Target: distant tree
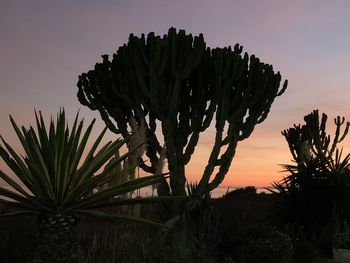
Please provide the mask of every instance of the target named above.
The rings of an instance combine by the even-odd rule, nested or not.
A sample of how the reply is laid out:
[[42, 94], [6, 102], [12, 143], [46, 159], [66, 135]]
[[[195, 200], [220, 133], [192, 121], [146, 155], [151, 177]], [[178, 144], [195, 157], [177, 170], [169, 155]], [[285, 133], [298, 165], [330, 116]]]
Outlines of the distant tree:
[[254, 186], [246, 186], [248, 187], [243, 187], [237, 188], [232, 191], [227, 191], [225, 195], [221, 198], [241, 197], [253, 196], [257, 195], [257, 188]]
[[[284, 165], [289, 175], [280, 182], [273, 183], [274, 192], [278, 194], [276, 204], [277, 211], [276, 215], [280, 218], [282, 224], [290, 227], [295, 238], [303, 249], [308, 247], [311, 248], [311, 256], [314, 251], [319, 252], [324, 256], [333, 257], [333, 250], [334, 240], [338, 223], [349, 217], [350, 207], [350, 165], [349, 167], [350, 153], [342, 159], [342, 150], [338, 149], [338, 143], [344, 140], [349, 130], [350, 123], [345, 121], [344, 117], [338, 117], [334, 120], [336, 127], [334, 138], [332, 140], [326, 129], [327, 115], [323, 113], [320, 118], [318, 111], [316, 110], [304, 117], [305, 125], [297, 125], [282, 132], [288, 143], [294, 161], [294, 165]], [[342, 128], [345, 123], [345, 128], [342, 132]]]
[[[162, 37], [149, 33], [147, 37], [130, 35], [128, 43], [120, 47], [110, 61], [107, 55], [103, 55], [103, 62], [96, 64], [94, 69], [82, 74], [77, 84], [79, 101], [93, 110], [98, 110], [106, 124], [112, 132], [127, 137], [131, 119], [135, 119], [139, 123], [146, 123], [148, 142], [146, 152], [150, 165], [140, 159], [140, 168], [151, 174], [155, 172], [162, 152], [166, 149], [166, 155], [170, 177], [170, 185], [164, 180], [157, 189], [159, 195], [186, 195], [186, 182], [185, 167], [189, 162], [199, 139], [199, 135], [209, 127], [213, 119], [216, 131], [214, 144], [207, 164], [196, 189], [192, 194], [203, 197], [205, 193], [214, 189], [223, 181], [233, 159], [238, 142], [250, 136], [256, 124], [263, 122], [269, 113], [271, 105], [276, 97], [281, 95], [287, 87], [287, 80], [280, 89], [281, 75], [274, 72], [272, 65], [265, 64], [253, 55], [249, 56], [246, 52], [242, 57], [242, 46], [236, 44], [233, 49], [229, 47], [211, 49], [207, 47], [202, 34], [194, 37], [183, 30], [177, 31], [171, 27], [166, 35]], [[156, 133], [157, 125], [161, 126], [162, 134]], [[164, 147], [160, 144], [162, 135], [164, 142]], [[177, 213], [179, 209], [175, 209], [172, 214]]]

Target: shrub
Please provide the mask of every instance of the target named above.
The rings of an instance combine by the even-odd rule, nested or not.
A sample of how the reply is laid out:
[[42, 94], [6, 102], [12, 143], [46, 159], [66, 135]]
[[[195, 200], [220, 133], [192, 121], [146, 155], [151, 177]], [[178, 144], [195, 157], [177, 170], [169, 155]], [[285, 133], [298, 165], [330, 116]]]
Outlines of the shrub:
[[247, 263], [270, 262], [288, 262], [292, 259], [293, 247], [291, 238], [286, 234], [282, 233], [272, 226], [264, 224], [265, 225], [251, 225], [244, 228], [238, 233], [234, 235], [228, 240], [230, 244], [231, 257], [238, 262]]
[[[342, 156], [342, 150], [338, 149], [338, 143], [344, 140], [349, 130], [350, 122], [345, 123], [345, 118], [338, 117], [334, 120], [336, 127], [334, 138], [327, 134], [326, 130], [327, 114], [318, 115], [317, 110], [306, 116], [304, 125], [297, 125], [282, 132], [288, 143], [295, 165], [283, 165], [289, 174], [281, 181], [273, 184], [275, 189], [270, 191], [275, 192], [275, 214], [282, 226], [288, 227], [296, 242], [297, 254], [313, 256], [318, 255], [332, 258], [336, 231], [338, 223], [349, 217], [350, 207], [350, 155]], [[345, 128], [341, 132], [343, 124], [345, 124]]]
[[339, 228], [337, 232], [335, 243], [335, 247], [338, 248], [346, 249], [350, 249], [350, 225], [348, 221], [344, 221], [342, 225]]

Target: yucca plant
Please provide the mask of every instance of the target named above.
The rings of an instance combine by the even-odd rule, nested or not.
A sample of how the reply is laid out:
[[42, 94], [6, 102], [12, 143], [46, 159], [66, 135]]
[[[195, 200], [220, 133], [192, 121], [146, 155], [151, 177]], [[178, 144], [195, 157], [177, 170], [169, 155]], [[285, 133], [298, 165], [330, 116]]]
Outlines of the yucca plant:
[[[0, 177], [11, 186], [12, 191], [0, 186], [0, 202], [16, 209], [0, 216], [12, 216], [28, 214], [38, 215], [39, 231], [39, 242], [32, 262], [69, 262], [73, 260], [77, 247], [74, 236], [74, 231], [80, 215], [86, 215], [108, 220], [123, 220], [139, 222], [157, 225], [161, 224], [148, 220], [116, 213], [107, 213], [97, 209], [136, 203], [170, 200], [170, 197], [157, 197], [122, 199], [117, 197], [131, 191], [160, 182], [164, 179], [164, 174], [135, 179], [98, 192], [94, 190], [109, 182], [113, 177], [109, 172], [112, 166], [99, 172], [115, 153], [125, 144], [125, 140], [119, 139], [113, 142], [111, 141], [99, 148], [100, 143], [107, 129], [103, 130], [85, 156], [84, 152], [95, 121], [94, 119], [85, 131], [83, 131], [83, 120], [78, 122], [78, 113], [70, 130], [67, 124], [64, 110], [60, 110], [55, 124], [52, 118], [47, 130], [41, 112], [35, 112], [36, 124], [36, 131], [31, 125], [28, 130], [24, 127], [19, 127], [10, 115], [10, 120], [24, 150], [24, 155], [18, 154], [1, 136], [0, 156], [16, 176], [18, 180], [0, 170]], [[119, 158], [115, 163], [123, 161], [128, 155], [142, 146], [143, 142]]]

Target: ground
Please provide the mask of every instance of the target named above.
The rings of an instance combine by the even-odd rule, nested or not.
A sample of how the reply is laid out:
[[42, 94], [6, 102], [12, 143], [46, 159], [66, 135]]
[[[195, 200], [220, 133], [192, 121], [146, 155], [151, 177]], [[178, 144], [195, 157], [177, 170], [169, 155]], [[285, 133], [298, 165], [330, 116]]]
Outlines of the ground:
[[337, 249], [339, 250], [335, 250], [335, 257], [333, 260], [329, 259], [316, 259], [312, 262], [315, 263], [349, 263], [350, 261], [350, 250], [342, 249]]

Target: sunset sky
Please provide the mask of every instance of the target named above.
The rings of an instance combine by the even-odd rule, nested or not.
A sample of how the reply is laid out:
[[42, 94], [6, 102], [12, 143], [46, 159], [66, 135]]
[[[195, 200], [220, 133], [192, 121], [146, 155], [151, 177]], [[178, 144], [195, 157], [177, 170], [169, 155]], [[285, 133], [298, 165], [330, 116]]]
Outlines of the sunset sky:
[[[71, 121], [79, 109], [82, 117], [89, 121], [96, 117], [98, 121], [95, 130], [96, 134], [102, 129], [104, 124], [97, 113], [90, 110], [80, 104], [76, 98], [78, 76], [92, 68], [100, 60], [102, 54], [113, 54], [119, 46], [127, 42], [130, 33], [137, 35], [153, 31], [159, 35], [165, 34], [170, 26], [195, 34], [203, 33], [208, 47], [223, 47], [240, 43], [249, 54], [254, 54], [266, 63], [273, 64], [275, 71], [280, 71], [283, 79], [288, 79], [289, 83], [288, 89], [282, 97], [277, 98], [266, 121], [256, 127], [251, 137], [239, 143], [236, 156], [222, 186], [243, 186], [247, 185], [266, 186], [283, 176], [279, 164], [289, 163], [291, 158], [287, 144], [280, 132], [285, 129], [303, 121], [303, 116], [316, 109], [328, 114], [331, 125], [333, 117], [340, 115], [350, 119], [350, 8], [350, 1], [302, 0], [235, 0], [172, 0], [123, 0], [107, 1], [78, 0], [72, 1], [2, 0], [0, 7], [0, 134], [20, 152], [19, 144], [9, 121], [10, 113], [19, 124], [29, 125], [34, 123], [34, 108], [42, 111], [45, 116], [56, 115], [60, 107], [64, 107]], [[202, 137], [187, 171], [190, 180], [196, 180], [203, 170], [207, 160], [214, 132], [210, 130]], [[345, 149], [350, 149], [349, 144], [350, 136], [344, 143]], [[0, 161], [0, 169], [7, 171], [4, 164]], [[108, 138], [113, 139], [117, 136], [109, 133]]]

